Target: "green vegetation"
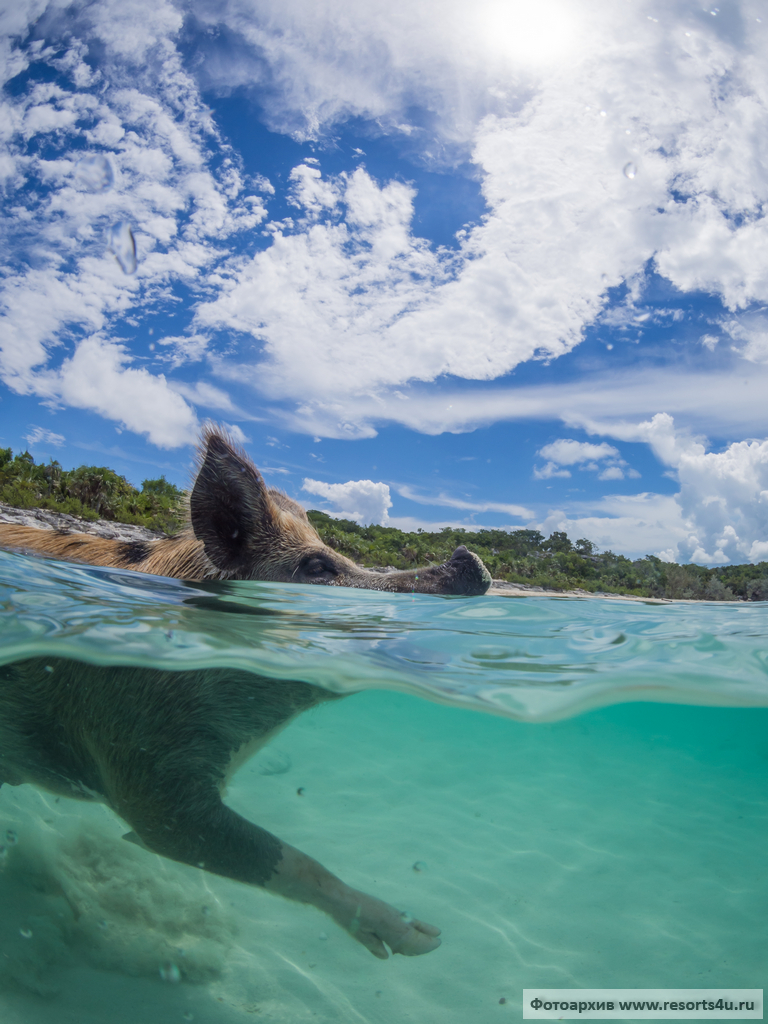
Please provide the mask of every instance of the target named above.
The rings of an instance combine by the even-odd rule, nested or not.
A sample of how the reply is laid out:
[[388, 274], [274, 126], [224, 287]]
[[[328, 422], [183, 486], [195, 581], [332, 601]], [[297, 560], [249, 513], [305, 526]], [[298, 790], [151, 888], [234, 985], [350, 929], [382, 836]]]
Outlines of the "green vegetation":
[[185, 493], [161, 477], [155, 480], [144, 480], [140, 492], [123, 477], [106, 467], [82, 466], [70, 471], [64, 470], [56, 460], [39, 466], [27, 451], [14, 457], [11, 448], [0, 449], [0, 501], [19, 508], [41, 508], [82, 517], [87, 520], [103, 519], [138, 525], [171, 533], [177, 533], [183, 523], [182, 502]]
[[[684, 598], [714, 600], [768, 600], [768, 562], [712, 568], [664, 562], [652, 554], [634, 561], [610, 551], [598, 553], [595, 545], [585, 538], [572, 542], [564, 532], [556, 532], [546, 539], [539, 531], [483, 529], [473, 532], [447, 527], [438, 532], [405, 533], [387, 525], [363, 527], [354, 522], [332, 518], [321, 511], [311, 511], [308, 516], [326, 544], [362, 565], [403, 569], [446, 561], [457, 546], [464, 544], [481, 557], [495, 579], [558, 590], [574, 589], [649, 597]], [[183, 524], [183, 492], [163, 478], [144, 481], [140, 492], [123, 477], [104, 467], [84, 466], [66, 472], [56, 460], [38, 466], [28, 451], [14, 457], [10, 449], [0, 449], [0, 501], [21, 508], [43, 508], [92, 520], [100, 518], [176, 533]]]

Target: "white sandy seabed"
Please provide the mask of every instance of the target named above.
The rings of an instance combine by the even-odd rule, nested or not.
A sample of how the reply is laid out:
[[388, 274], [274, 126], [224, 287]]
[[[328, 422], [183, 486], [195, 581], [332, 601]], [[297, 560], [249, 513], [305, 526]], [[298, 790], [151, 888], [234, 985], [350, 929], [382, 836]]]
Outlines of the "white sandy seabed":
[[424, 957], [377, 960], [317, 911], [162, 860], [120, 839], [127, 828], [104, 807], [59, 800], [28, 787], [0, 789], [0, 842], [8, 829], [0, 878], [0, 1021], [4, 1024], [225, 1024], [256, 1022], [475, 1024], [520, 1020], [523, 987], [761, 987], [765, 979], [768, 910], [765, 842], [768, 835], [768, 712], [635, 704], [606, 709], [553, 725], [525, 725], [395, 694], [369, 692], [320, 708], [297, 721], [234, 778], [227, 800], [234, 808], [315, 857], [350, 883], [443, 928], [443, 947]]

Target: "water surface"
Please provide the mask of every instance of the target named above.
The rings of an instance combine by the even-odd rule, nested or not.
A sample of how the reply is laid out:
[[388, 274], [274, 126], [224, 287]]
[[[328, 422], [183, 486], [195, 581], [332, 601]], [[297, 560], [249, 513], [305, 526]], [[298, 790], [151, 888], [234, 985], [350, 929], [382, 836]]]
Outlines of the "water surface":
[[4, 1024], [165, 1024], [169, 1021], [228, 1024], [235, 1021], [466, 1024], [520, 1019], [523, 987], [763, 987], [768, 945], [765, 852], [768, 835], [768, 608], [759, 604], [664, 604], [556, 597], [455, 599], [254, 583], [195, 584], [0, 553], [0, 661], [43, 655], [98, 663], [165, 667], [234, 666], [355, 694], [301, 716], [234, 778], [226, 799], [238, 811], [319, 859], [348, 882], [442, 927], [444, 945], [429, 956], [377, 961], [318, 912], [159, 858], [120, 840], [127, 828], [106, 807], [56, 799], [29, 786], [0, 788], [0, 840], [10, 830], [0, 877], [0, 1017]]

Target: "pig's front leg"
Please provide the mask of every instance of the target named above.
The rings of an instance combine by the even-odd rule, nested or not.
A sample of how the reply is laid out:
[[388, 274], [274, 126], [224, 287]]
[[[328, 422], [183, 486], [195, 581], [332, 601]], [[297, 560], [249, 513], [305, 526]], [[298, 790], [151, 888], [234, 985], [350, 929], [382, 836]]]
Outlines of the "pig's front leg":
[[210, 787], [196, 793], [188, 780], [168, 794], [162, 787], [154, 787], [140, 800], [134, 788], [127, 794], [113, 797], [112, 806], [132, 826], [144, 845], [154, 852], [245, 883], [258, 885], [289, 899], [313, 905], [327, 913], [343, 928], [381, 960], [388, 958], [387, 946], [395, 953], [412, 956], [430, 952], [440, 945], [438, 928], [408, 916], [382, 901], [351, 888], [313, 859], [242, 817], [222, 803]]
[[380, 959], [388, 959], [387, 945], [394, 953], [413, 956], [429, 952], [440, 946], [440, 929], [401, 912], [385, 902], [349, 887], [315, 860], [287, 844], [282, 843], [282, 856], [274, 868], [274, 872], [265, 884], [266, 889], [293, 900], [311, 904], [327, 913], [354, 938]]

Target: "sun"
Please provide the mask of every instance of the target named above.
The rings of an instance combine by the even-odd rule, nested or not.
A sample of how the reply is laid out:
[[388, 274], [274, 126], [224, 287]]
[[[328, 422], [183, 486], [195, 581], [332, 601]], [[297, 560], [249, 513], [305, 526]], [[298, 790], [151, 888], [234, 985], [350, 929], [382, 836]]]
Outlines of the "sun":
[[469, 29], [485, 51], [516, 65], [532, 69], [552, 65], [564, 60], [578, 47], [580, 38], [579, 23], [574, 7], [559, 0], [488, 0], [473, 8]]

